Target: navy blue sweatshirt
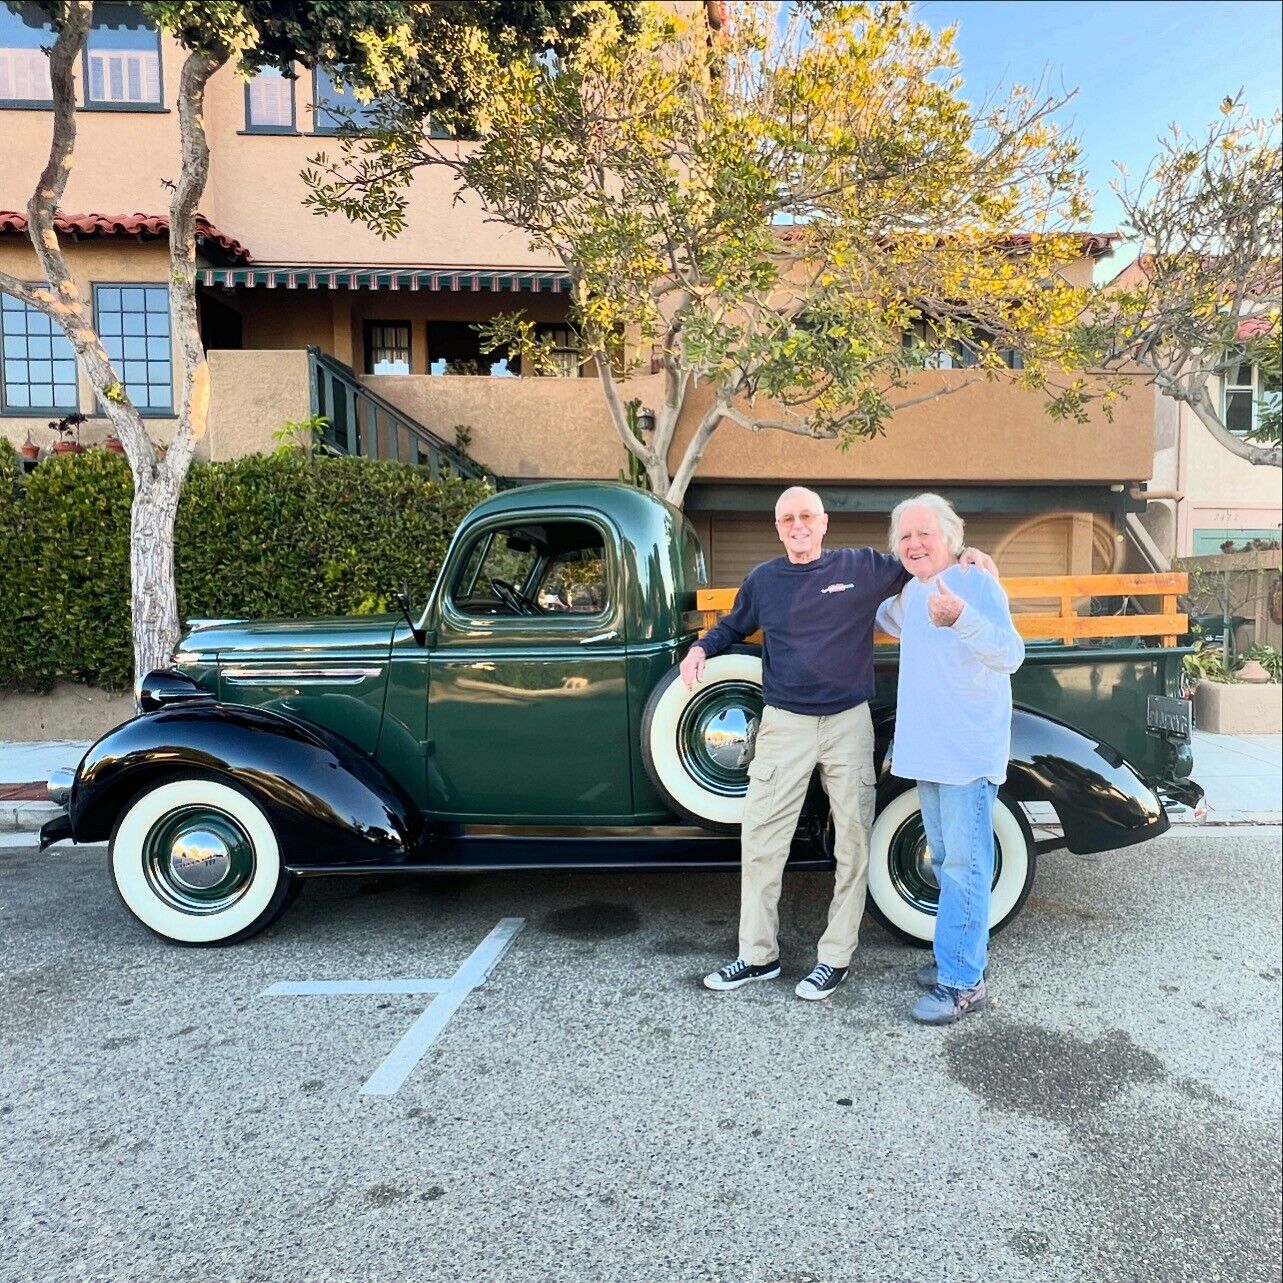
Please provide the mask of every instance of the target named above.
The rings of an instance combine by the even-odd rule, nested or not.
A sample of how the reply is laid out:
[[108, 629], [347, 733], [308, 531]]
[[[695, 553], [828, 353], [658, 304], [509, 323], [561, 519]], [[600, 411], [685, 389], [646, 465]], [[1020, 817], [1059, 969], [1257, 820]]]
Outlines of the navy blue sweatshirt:
[[785, 556], [757, 565], [739, 588], [733, 609], [697, 643], [710, 658], [760, 629], [764, 636], [763, 657], [764, 701], [768, 705], [796, 713], [820, 716], [842, 712], [870, 699], [874, 693], [873, 644], [875, 613], [883, 600], [897, 592], [909, 577], [896, 557], [866, 548], [844, 548], [825, 552], [812, 562], [793, 564]]

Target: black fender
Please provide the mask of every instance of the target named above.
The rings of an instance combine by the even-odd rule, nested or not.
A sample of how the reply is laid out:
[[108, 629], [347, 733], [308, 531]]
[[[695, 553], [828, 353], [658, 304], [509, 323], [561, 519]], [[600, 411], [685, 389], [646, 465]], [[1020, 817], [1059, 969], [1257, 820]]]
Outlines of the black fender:
[[[1011, 748], [1005, 792], [1019, 802], [1047, 802], [1054, 808], [1062, 826], [1066, 846], [1072, 853], [1087, 854], [1127, 847], [1160, 835], [1171, 826], [1158, 794], [1115, 749], [1045, 714], [1017, 706], [1013, 711]], [[886, 802], [913, 784], [889, 774], [895, 717], [894, 708], [882, 706], [873, 708], [879, 811]]]
[[214, 778], [241, 788], [263, 807], [277, 834], [286, 866], [293, 871], [322, 870], [330, 866], [385, 865], [403, 862], [423, 845], [425, 829], [421, 814], [404, 790], [370, 757], [332, 730], [268, 710], [205, 699], [167, 706], [125, 722], [95, 743], [82, 760], [70, 793], [68, 812], [75, 841], [82, 843], [108, 839], [120, 814], [138, 793], [153, 782], [190, 775]]
[[1044, 801], [1051, 803], [1060, 820], [1067, 848], [1073, 853], [1086, 854], [1122, 848], [1149, 840], [1167, 831], [1171, 824], [1158, 795], [1116, 749], [1046, 715], [1018, 707], [1013, 710], [1011, 754], [1006, 788], [1019, 802]]

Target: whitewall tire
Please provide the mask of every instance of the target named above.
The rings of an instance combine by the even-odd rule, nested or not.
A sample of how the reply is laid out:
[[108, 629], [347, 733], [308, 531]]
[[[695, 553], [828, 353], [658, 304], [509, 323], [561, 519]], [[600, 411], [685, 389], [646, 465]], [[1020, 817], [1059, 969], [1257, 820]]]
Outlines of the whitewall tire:
[[[871, 833], [868, 887], [870, 905], [876, 917], [894, 934], [917, 945], [930, 945], [934, 938], [938, 894], [922, 825], [917, 787], [896, 795], [878, 814]], [[1031, 890], [1036, 870], [1036, 856], [1032, 832], [1018, 803], [1000, 791], [994, 807], [993, 820], [995, 839], [995, 879], [991, 895], [990, 932], [995, 934], [1018, 914]]]
[[689, 692], [674, 668], [656, 686], [646, 704], [641, 727], [641, 746], [646, 770], [658, 793], [674, 812], [706, 828], [721, 831], [737, 831], [743, 814], [748, 781], [748, 769], [762, 709], [762, 665], [759, 651], [746, 647], [734, 647], [706, 661], [703, 679]]
[[136, 796], [116, 824], [109, 847], [109, 865], [115, 888], [129, 912], [151, 931], [175, 943], [187, 945], [227, 944], [248, 938], [273, 922], [288, 904], [295, 881], [283, 865], [278, 840], [264, 812], [249, 795], [229, 785], [205, 778], [193, 777], [159, 783]]

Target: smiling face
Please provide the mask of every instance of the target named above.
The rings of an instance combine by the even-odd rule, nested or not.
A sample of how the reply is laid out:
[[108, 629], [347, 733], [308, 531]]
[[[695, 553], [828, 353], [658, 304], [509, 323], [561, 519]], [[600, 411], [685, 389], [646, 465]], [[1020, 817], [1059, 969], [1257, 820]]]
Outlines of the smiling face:
[[930, 507], [914, 505], [906, 509], [900, 517], [896, 550], [905, 569], [916, 578], [924, 581], [932, 578], [954, 563], [955, 558], [941, 532], [937, 515]]
[[818, 496], [805, 488], [795, 487], [784, 492], [777, 501], [775, 515], [776, 530], [791, 563], [804, 563], [816, 560], [822, 554], [822, 542], [828, 527], [828, 517]]

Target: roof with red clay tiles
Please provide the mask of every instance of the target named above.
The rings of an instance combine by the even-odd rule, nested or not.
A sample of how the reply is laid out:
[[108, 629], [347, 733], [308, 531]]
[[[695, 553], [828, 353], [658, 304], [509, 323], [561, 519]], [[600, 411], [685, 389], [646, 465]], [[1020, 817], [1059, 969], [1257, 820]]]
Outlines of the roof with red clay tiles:
[[[78, 238], [100, 236], [130, 236], [141, 240], [168, 236], [169, 220], [167, 215], [144, 214], [140, 212], [132, 214], [55, 214], [54, 223], [56, 231]], [[217, 228], [198, 213], [194, 221], [198, 245], [207, 256], [230, 262], [251, 262], [252, 256], [246, 247]], [[0, 210], [0, 232], [26, 234], [28, 221], [25, 213]]]

